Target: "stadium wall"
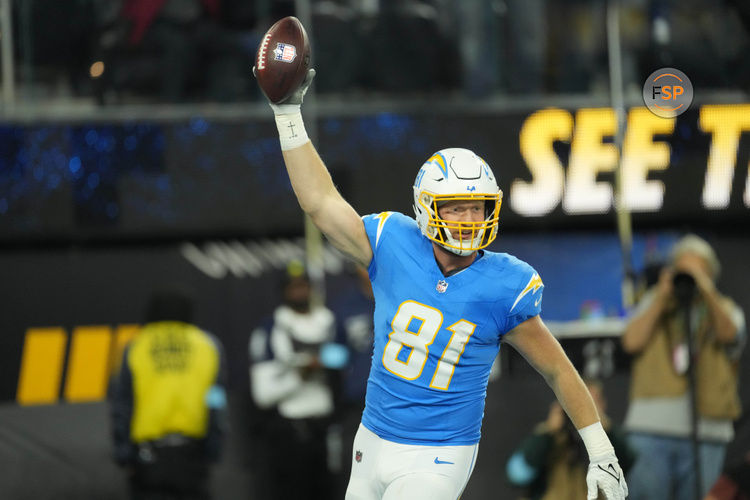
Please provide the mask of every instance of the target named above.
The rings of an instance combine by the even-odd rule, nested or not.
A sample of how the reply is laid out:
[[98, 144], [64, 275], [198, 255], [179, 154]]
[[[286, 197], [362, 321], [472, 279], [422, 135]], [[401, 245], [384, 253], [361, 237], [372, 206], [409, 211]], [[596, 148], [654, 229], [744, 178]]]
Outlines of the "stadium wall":
[[[0, 316], [0, 434], [0, 462], [9, 473], [0, 478], [0, 491], [13, 493], [6, 498], [124, 498], [122, 475], [112, 463], [106, 392], [124, 341], [137, 330], [148, 294], [166, 284], [179, 283], [192, 290], [197, 300], [197, 323], [219, 336], [226, 348], [230, 372], [231, 437], [224, 460], [215, 473], [214, 488], [220, 498], [248, 498], [257, 482], [252, 464], [263, 458], [254, 455], [251, 423], [256, 416], [249, 398], [247, 344], [250, 331], [277, 305], [281, 272], [287, 259], [303, 256], [302, 240], [275, 239], [271, 240], [219, 240], [159, 245], [129, 245], [8, 251], [0, 252], [0, 268], [4, 269], [0, 298], [8, 313]], [[544, 317], [552, 324], [581, 325], [582, 331], [563, 340], [563, 346], [580, 371], [604, 376], [612, 417], [621, 421], [626, 408], [629, 362], [610, 333], [597, 334], [598, 319], [569, 323], [592, 312], [594, 302], [602, 313], [617, 317], [618, 311], [610, 307], [619, 300], [620, 263], [616, 236], [606, 233], [564, 233], [533, 235], [502, 235], [492, 248], [523, 257], [538, 268], [546, 283]], [[490, 383], [479, 463], [465, 498], [481, 499], [500, 489], [510, 497], [512, 491], [502, 478], [504, 463], [520, 436], [545, 416], [553, 396], [536, 373], [508, 348], [501, 357], [500, 378]], [[720, 288], [737, 299], [747, 312], [750, 308], [750, 298], [743, 281], [750, 273], [746, 259], [747, 237], [718, 236], [713, 239], [726, 270]], [[332, 300], [351, 291], [353, 282], [341, 257], [328, 247], [326, 255], [328, 297]], [[674, 232], [636, 236], [636, 258], [643, 264], [647, 246], [665, 250], [675, 238]], [[750, 380], [750, 362], [746, 353], [743, 363], [743, 380]], [[750, 405], [748, 384], [742, 384], [744, 403]], [[745, 416], [740, 428], [747, 428]]]

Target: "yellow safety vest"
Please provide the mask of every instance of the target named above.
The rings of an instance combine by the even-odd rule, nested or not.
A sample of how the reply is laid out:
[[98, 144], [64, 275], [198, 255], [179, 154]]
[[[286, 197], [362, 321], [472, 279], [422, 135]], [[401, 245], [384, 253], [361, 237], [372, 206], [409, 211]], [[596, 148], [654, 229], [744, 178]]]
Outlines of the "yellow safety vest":
[[133, 387], [133, 411], [130, 430], [131, 440], [137, 443], [158, 439], [168, 434], [176, 433], [195, 438], [203, 438], [207, 430], [209, 411], [205, 396], [216, 380], [219, 368], [219, 350], [208, 335], [195, 326], [180, 322], [166, 321], [147, 324], [130, 345], [127, 362], [132, 375]]

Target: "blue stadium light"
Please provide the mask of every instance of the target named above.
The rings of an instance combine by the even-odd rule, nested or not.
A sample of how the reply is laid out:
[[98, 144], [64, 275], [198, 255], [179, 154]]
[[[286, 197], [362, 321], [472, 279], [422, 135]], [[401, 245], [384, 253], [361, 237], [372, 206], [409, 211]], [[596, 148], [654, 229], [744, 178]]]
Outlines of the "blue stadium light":
[[76, 177], [77, 177], [81, 167], [81, 161], [79, 157], [78, 156], [75, 156], [71, 157], [68, 163], [68, 167], [71, 173], [72, 174]]

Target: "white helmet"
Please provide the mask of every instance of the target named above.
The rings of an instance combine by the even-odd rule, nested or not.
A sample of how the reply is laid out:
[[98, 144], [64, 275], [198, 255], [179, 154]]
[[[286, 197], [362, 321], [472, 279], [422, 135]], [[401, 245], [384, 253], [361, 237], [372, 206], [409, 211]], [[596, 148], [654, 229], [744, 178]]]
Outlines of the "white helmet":
[[[491, 170], [485, 161], [470, 150], [459, 148], [448, 148], [433, 154], [422, 166], [417, 175], [413, 189], [416, 220], [423, 234], [428, 238], [449, 251], [458, 255], [465, 256], [486, 247], [495, 239], [498, 229], [499, 212], [502, 200], [502, 192], [499, 188]], [[478, 222], [449, 222], [439, 216], [438, 206], [450, 201], [485, 200], [485, 220]], [[471, 231], [471, 238], [454, 238], [449, 229], [461, 231]]]

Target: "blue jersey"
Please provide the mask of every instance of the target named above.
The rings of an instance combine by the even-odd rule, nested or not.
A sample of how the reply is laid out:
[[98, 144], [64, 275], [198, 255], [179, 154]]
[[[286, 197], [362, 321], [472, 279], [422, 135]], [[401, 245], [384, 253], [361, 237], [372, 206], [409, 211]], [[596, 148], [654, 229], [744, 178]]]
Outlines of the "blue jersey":
[[431, 241], [424, 236], [413, 219], [395, 211], [363, 217], [365, 227], [373, 252], [373, 259], [368, 269], [375, 297], [374, 330], [374, 347], [362, 424], [381, 438], [400, 443], [430, 445], [469, 445], [479, 442], [489, 372], [498, 352], [502, 336], [524, 321], [540, 313], [543, 283], [532, 267], [508, 254], [480, 251], [476, 260], [467, 268], [449, 277], [444, 277], [435, 260]]

